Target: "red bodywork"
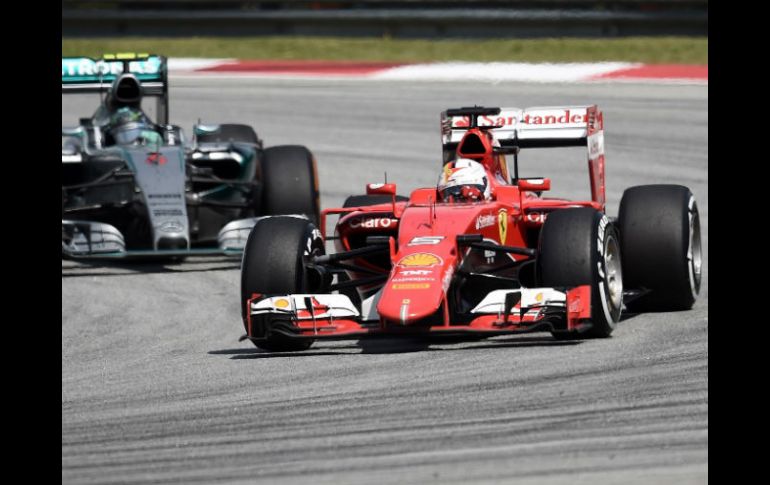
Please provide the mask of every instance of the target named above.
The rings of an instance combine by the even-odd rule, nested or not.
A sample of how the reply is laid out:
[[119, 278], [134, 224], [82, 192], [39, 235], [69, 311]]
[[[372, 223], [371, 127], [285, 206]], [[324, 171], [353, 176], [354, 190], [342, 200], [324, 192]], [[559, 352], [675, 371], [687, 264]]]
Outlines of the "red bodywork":
[[[321, 232], [326, 236], [328, 216], [339, 215], [335, 230], [336, 251], [343, 252], [366, 246], [366, 236], [389, 236], [389, 250], [375, 256], [368, 255], [348, 260], [351, 268], [347, 273], [351, 281], [386, 274], [386, 281], [357, 288], [362, 300], [380, 292], [376, 305], [377, 320], [354, 318], [312, 319], [299, 317], [293, 320], [291, 335], [301, 338], [355, 338], [377, 335], [441, 333], [492, 335], [539, 330], [578, 330], [591, 316], [591, 291], [588, 285], [563, 290], [567, 296], [561, 318], [537, 309], [520, 312], [517, 306], [504, 320], [500, 314], [471, 314], [461, 308], [463, 288], [458, 288], [457, 274], [463, 262], [471, 262], [475, 273], [507, 274], [494, 269], [508, 266], [516, 277], [534, 278], [534, 256], [521, 254], [483, 253], [458, 244], [457, 235], [481, 235], [484, 242], [505, 246], [536, 249], [540, 229], [550, 211], [586, 205], [604, 213], [605, 205], [604, 148], [589, 146], [598, 138], [590, 136], [603, 131], [602, 113], [594, 106], [585, 108], [585, 142], [588, 147], [588, 163], [592, 200], [580, 201], [541, 197], [540, 192], [550, 189], [550, 179], [521, 180], [513, 184], [499, 144], [488, 127], [470, 128], [456, 147], [456, 156], [478, 161], [485, 167], [491, 187], [491, 201], [470, 203], [438, 203], [436, 188], [421, 188], [412, 192], [408, 202], [395, 201], [395, 185], [371, 184], [366, 193], [394, 195], [391, 203], [360, 207], [332, 208], [322, 211]], [[325, 307], [314, 304], [314, 314], [323, 314]], [[252, 328], [246, 328], [250, 338], [259, 338]]]

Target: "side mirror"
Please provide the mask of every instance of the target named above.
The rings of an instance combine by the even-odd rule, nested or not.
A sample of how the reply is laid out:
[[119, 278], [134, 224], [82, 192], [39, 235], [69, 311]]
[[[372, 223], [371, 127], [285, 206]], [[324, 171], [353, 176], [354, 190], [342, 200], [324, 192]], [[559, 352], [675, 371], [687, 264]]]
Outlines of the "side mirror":
[[551, 186], [551, 182], [549, 178], [530, 178], [526, 179], [519, 179], [517, 185], [521, 191], [534, 191], [538, 192], [550, 190]]
[[61, 145], [63, 161], [65, 157], [75, 157], [80, 162], [80, 154], [83, 150], [83, 148], [86, 144], [86, 130], [81, 126], [71, 128], [62, 128], [62, 143]]
[[367, 184], [366, 191], [367, 195], [388, 195], [395, 196], [396, 192], [396, 184], [384, 183], [375, 183], [373, 184]]
[[200, 125], [194, 125], [193, 131], [195, 135], [204, 135], [213, 134], [217, 133], [220, 129], [220, 124], [206, 125], [198, 124]]

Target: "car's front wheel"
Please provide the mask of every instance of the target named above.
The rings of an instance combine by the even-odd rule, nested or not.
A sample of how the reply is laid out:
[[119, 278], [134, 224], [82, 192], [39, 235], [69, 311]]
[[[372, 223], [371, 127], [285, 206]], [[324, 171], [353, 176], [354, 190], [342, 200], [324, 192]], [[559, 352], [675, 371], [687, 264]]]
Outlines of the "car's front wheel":
[[605, 215], [591, 208], [559, 209], [549, 214], [543, 226], [540, 236], [537, 267], [540, 284], [547, 287], [574, 287], [588, 284], [591, 289], [591, 328], [583, 334], [553, 332], [555, 338], [572, 338], [578, 336], [606, 338], [612, 333], [620, 319], [622, 309], [623, 291], [623, 275], [621, 261], [620, 243], [616, 229]]
[[[277, 216], [260, 220], [251, 231], [244, 250], [241, 272], [241, 302], [242, 316], [247, 332], [249, 315], [248, 301], [255, 295], [281, 295], [310, 293], [318, 291], [324, 284], [320, 275], [307, 269], [305, 262], [309, 257], [325, 254], [324, 243], [318, 230], [313, 223], [304, 218], [288, 216]], [[257, 347], [272, 351], [289, 351], [304, 350], [312, 346], [312, 340], [302, 340], [289, 338], [279, 334], [268, 333], [265, 340], [254, 342]]]

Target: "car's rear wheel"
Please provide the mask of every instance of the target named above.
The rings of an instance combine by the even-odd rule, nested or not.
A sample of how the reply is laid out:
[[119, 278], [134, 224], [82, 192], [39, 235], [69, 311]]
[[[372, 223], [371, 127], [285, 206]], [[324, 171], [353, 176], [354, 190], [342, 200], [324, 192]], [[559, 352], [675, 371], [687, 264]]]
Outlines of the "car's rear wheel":
[[620, 319], [623, 294], [623, 274], [621, 264], [621, 252], [617, 231], [605, 215], [591, 208], [575, 208], [555, 211], [550, 213], [543, 226], [540, 236], [537, 268], [540, 285], [547, 287], [574, 287], [588, 284], [591, 289], [591, 328], [581, 335], [574, 332], [552, 332], [555, 338], [594, 337], [602, 338], [610, 336]]
[[[304, 218], [287, 216], [277, 216], [260, 220], [251, 231], [244, 250], [241, 272], [241, 305], [243, 321], [248, 333], [248, 301], [254, 294], [267, 295], [285, 295], [317, 292], [323, 285], [320, 275], [307, 269], [303, 261], [306, 257], [324, 254], [324, 244], [320, 233], [313, 223]], [[289, 351], [304, 350], [312, 346], [312, 340], [304, 340], [292, 339], [279, 334], [267, 335], [267, 340], [254, 342], [257, 347], [272, 351]]]
[[260, 213], [266, 215], [300, 214], [307, 216], [315, 225], [319, 224], [320, 218], [320, 206], [316, 162], [311, 152], [305, 146], [279, 146], [267, 148], [264, 152], [261, 163], [261, 181], [262, 191]]
[[640, 297], [627, 303], [626, 307], [633, 312], [686, 310], [692, 307], [700, 290], [701, 278], [701, 240], [698, 208], [694, 196], [687, 187], [676, 185], [648, 185], [628, 188], [621, 199], [618, 222], [620, 234], [621, 248], [624, 256], [623, 267], [627, 287], [644, 291]]

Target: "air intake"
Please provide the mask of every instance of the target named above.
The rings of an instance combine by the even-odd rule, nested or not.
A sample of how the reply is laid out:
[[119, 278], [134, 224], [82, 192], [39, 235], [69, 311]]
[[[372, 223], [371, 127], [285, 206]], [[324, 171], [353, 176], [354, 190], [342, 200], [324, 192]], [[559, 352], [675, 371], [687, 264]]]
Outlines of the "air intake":
[[481, 140], [479, 136], [473, 133], [468, 133], [463, 139], [459, 148], [458, 153], [463, 156], [474, 155], [482, 155], [486, 153], [485, 147]]

